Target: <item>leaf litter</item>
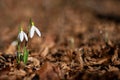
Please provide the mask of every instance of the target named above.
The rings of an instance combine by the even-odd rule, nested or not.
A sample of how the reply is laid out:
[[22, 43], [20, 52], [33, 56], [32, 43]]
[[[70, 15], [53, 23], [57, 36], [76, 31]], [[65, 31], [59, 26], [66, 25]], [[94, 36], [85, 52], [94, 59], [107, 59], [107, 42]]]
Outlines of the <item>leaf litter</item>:
[[[63, 11], [64, 13], [60, 12], [60, 14], [53, 16], [57, 16], [57, 18], [52, 18], [51, 20], [51, 16], [50, 14], [58, 14], [54, 12], [54, 11], [49, 14], [47, 14], [48, 20], [50, 19], [49, 24], [50, 27], [44, 28], [45, 27], [40, 27], [43, 31], [42, 36], [43, 34], [43, 37], [39, 39], [35, 37], [35, 38], [31, 40], [28, 44], [30, 52], [28, 57], [28, 61], [26, 65], [25, 66], [22, 62], [19, 64], [17, 64], [16, 59], [16, 47], [17, 49], [14, 39], [16, 37], [17, 31], [12, 31], [8, 28], [5, 28], [5, 31], [1, 34], [0, 47], [2, 47], [2, 50], [0, 50], [0, 80], [119, 80], [120, 78], [120, 37], [119, 33], [120, 29], [119, 27], [120, 25], [118, 22], [106, 20], [106, 18], [102, 19], [95, 15], [90, 13], [78, 12], [74, 10], [75, 9], [68, 6]], [[4, 37], [3, 35], [8, 34], [8, 33], [12, 33], [9, 35]], [[98, 14], [105, 15], [105, 13], [104, 13], [100, 13]], [[1, 43], [5, 41], [6, 41], [6, 44]], [[11, 44], [7, 44], [8, 42], [9, 43], [12, 42]], [[17, 30], [16, 27], [15, 30]], [[47, 24], [49, 23], [44, 23]]]

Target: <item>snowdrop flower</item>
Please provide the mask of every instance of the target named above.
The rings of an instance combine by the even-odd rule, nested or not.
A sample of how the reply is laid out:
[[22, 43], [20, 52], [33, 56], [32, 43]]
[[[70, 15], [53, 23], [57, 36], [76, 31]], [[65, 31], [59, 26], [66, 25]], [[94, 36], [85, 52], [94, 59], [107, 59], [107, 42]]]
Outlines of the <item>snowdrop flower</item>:
[[18, 39], [22, 42], [24, 39], [24, 37], [27, 42], [28, 40], [27, 34], [23, 31], [23, 30], [21, 27], [20, 33], [18, 35]]
[[39, 37], [41, 37], [41, 33], [37, 27], [33, 25], [35, 24], [32, 22], [32, 26], [30, 30], [30, 33], [29, 34], [31, 39], [33, 37], [35, 32], [36, 32]]

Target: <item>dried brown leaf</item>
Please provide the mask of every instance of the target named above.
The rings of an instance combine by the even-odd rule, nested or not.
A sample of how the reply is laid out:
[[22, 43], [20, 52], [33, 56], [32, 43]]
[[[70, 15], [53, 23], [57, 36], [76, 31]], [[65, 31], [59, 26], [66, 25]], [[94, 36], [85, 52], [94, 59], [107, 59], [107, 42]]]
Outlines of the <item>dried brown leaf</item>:
[[45, 47], [40, 54], [41, 57], [45, 58], [49, 51], [49, 48], [47, 47]]
[[54, 65], [51, 63], [47, 62], [40, 68], [41, 69], [37, 71], [37, 73], [40, 77], [41, 80], [60, 80], [59, 75], [59, 69]]

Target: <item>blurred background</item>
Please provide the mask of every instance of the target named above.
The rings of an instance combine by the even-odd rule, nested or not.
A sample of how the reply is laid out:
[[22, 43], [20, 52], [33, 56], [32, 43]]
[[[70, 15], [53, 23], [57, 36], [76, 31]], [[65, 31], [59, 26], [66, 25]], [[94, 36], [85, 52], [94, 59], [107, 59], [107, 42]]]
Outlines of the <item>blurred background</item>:
[[0, 0], [0, 48], [2, 49], [7, 45], [9, 45], [12, 41], [16, 40], [18, 31], [18, 27], [21, 23], [23, 27], [27, 26], [30, 18], [34, 21], [36, 26], [41, 30], [42, 34], [42, 36], [46, 36], [48, 34], [55, 35], [63, 38], [67, 36], [78, 37], [82, 40], [82, 39], [86, 38], [85, 43], [91, 37], [93, 37], [100, 31], [108, 30], [109, 35], [110, 33], [110, 38], [114, 40], [118, 40], [120, 39], [119, 35], [120, 11], [120, 0], [33, 0]]

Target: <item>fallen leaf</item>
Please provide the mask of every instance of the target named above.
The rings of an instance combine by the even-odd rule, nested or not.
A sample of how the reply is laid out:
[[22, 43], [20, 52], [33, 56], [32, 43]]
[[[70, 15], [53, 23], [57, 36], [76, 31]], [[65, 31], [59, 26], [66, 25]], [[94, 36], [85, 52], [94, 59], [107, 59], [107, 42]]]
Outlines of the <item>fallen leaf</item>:
[[40, 80], [60, 80], [59, 75], [58, 71], [59, 73], [59, 71], [56, 66], [49, 62], [46, 62], [41, 68], [41, 69], [37, 71], [38, 76], [39, 74]]

